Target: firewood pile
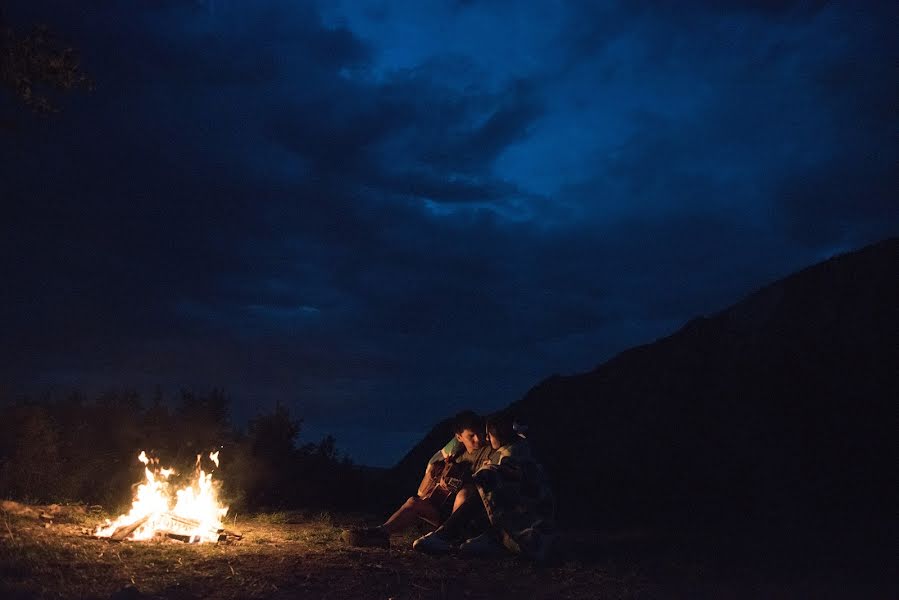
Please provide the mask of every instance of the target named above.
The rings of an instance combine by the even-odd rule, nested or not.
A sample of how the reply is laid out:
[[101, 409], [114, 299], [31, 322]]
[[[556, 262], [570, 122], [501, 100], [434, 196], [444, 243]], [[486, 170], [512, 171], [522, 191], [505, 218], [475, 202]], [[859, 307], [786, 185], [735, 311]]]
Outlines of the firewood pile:
[[[219, 542], [243, 539], [241, 534], [222, 528], [207, 531], [203, 534], [197, 534], [201, 526], [201, 522], [169, 513], [165, 513], [158, 518], [155, 524], [154, 533], [155, 538], [167, 538], [189, 543], [198, 542], [201, 538], [210, 539], [215, 539]], [[108, 539], [114, 542], [124, 541], [149, 520], [149, 515], [130, 524], [119, 527]]]

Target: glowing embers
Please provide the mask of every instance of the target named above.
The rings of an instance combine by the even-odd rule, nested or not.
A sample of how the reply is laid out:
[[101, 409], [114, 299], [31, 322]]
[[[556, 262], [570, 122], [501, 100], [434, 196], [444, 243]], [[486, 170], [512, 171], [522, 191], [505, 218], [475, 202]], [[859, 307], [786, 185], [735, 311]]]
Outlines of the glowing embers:
[[[212, 471], [207, 473], [202, 466], [202, 455], [197, 455], [196, 469], [188, 484], [178, 487], [169, 481], [177, 475], [172, 468], [160, 468], [158, 458], [148, 458], [143, 450], [138, 458], [144, 465], [145, 481], [138, 486], [130, 511], [98, 528], [94, 535], [117, 541], [126, 540], [146, 540], [158, 537], [167, 537], [191, 543], [200, 542], [221, 541], [230, 536], [241, 537], [224, 529], [221, 521], [229, 508], [221, 505], [217, 497], [218, 483], [212, 480]], [[218, 452], [209, 453], [208, 459], [218, 468]]]

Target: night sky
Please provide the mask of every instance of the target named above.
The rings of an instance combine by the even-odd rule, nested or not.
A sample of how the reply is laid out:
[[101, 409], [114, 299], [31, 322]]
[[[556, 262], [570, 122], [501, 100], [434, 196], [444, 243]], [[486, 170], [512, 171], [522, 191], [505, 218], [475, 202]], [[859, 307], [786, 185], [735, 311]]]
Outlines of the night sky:
[[237, 424], [280, 401], [305, 420], [300, 442], [315, 441], [330, 432], [357, 463], [388, 465], [400, 458], [437, 420], [469, 407], [485, 412], [506, 406], [546, 376], [586, 371], [630, 346], [670, 334], [692, 317], [722, 309], [763, 284], [834, 255], [899, 233], [897, 157], [897, 3], [746, 1], [575, 2], [451, 1], [148, 0], [91, 2], [12, 0], [6, 16], [21, 32], [42, 21], [78, 48], [97, 89], [60, 98], [58, 116], [35, 118], [4, 92], [0, 107], [18, 126], [0, 131], [0, 394], [133, 387], [144, 391], [225, 388]]

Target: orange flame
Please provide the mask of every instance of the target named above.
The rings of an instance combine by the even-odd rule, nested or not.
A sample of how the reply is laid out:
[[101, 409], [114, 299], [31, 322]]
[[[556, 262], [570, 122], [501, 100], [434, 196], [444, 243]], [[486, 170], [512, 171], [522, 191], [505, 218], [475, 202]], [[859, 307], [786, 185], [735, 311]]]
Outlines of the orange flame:
[[[196, 477], [189, 484], [174, 491], [168, 480], [176, 472], [171, 468], [158, 468], [159, 459], [148, 457], [142, 450], [138, 458], [144, 465], [145, 482], [139, 485], [130, 510], [113, 521], [107, 520], [105, 525], [98, 528], [94, 535], [101, 537], [109, 537], [118, 529], [147, 519], [127, 538], [133, 540], [146, 540], [154, 537], [158, 531], [172, 532], [187, 536], [191, 542], [217, 541], [218, 537], [217, 531], [222, 528], [222, 521], [229, 508], [220, 504], [217, 497], [217, 484], [213, 481], [211, 472], [207, 473], [201, 466], [201, 455], [197, 455]], [[218, 467], [218, 451], [209, 454], [209, 459]], [[150, 469], [152, 463], [155, 469]]]

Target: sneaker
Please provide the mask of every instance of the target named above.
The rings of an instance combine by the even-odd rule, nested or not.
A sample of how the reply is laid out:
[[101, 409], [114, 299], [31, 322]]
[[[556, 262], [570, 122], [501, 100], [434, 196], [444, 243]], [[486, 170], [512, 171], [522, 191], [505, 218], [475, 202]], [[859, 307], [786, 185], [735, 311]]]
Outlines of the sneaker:
[[371, 528], [355, 528], [342, 531], [342, 540], [349, 545], [359, 547], [375, 547], [390, 548], [390, 536], [386, 531], [378, 527]]
[[470, 539], [463, 543], [459, 548], [460, 554], [468, 556], [478, 556], [482, 557], [491, 556], [497, 556], [505, 554], [505, 549], [495, 537], [489, 532], [485, 532], [480, 535]]
[[417, 539], [413, 543], [412, 548], [417, 551], [429, 554], [446, 554], [453, 550], [454, 546], [436, 531], [425, 535]]
[[552, 534], [541, 532], [532, 528], [525, 530], [519, 534], [517, 541], [520, 548], [521, 554], [531, 560], [538, 562], [545, 562], [555, 541], [556, 536]]

